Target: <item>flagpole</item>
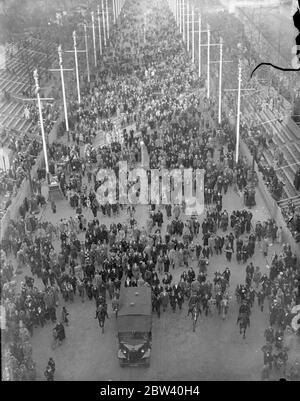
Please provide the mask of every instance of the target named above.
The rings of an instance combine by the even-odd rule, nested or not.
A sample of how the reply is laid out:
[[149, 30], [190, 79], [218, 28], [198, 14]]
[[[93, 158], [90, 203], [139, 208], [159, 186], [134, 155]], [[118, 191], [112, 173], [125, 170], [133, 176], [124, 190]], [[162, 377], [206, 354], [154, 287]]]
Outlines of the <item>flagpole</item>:
[[183, 12], [182, 10], [183, 14], [183, 40], [185, 43], [185, 37], [186, 39], [185, 32], [185, 0], [183, 0]]
[[223, 40], [221, 36], [220, 39], [220, 52], [219, 71], [219, 98], [218, 117], [218, 123], [221, 124], [221, 117], [222, 109], [221, 111], [222, 101], [222, 73], [223, 55]]
[[202, 30], [201, 25], [201, 15], [200, 12], [198, 17], [199, 19], [199, 32], [198, 43], [199, 41], [198, 46], [199, 46], [198, 53], [198, 72], [199, 78], [201, 75], [201, 28]]
[[97, 67], [97, 59], [96, 46], [95, 29], [94, 13], [92, 10], [91, 14], [92, 24], [93, 43], [94, 55], [94, 59], [95, 67]]
[[107, 0], [105, 1], [106, 7], [106, 11], [107, 27], [107, 39], [109, 39], [109, 18], [108, 5]]
[[207, 98], [211, 97], [210, 96], [210, 27], [208, 23], [207, 25]]
[[73, 37], [74, 49], [75, 63], [76, 75], [77, 89], [78, 101], [79, 105], [81, 103], [80, 88], [79, 74], [78, 67], [77, 47], [76, 35], [76, 31], [73, 31]]
[[113, 1], [113, 17], [114, 25], [116, 22], [116, 13], [115, 4], [115, 0], [111, 0]]
[[179, 0], [179, 28], [181, 35], [182, 33], [182, 0]]
[[62, 89], [63, 96], [64, 112], [65, 116], [66, 130], [68, 134], [69, 132], [69, 126], [68, 121], [67, 106], [65, 90], [64, 75], [63, 70], [62, 51], [61, 45], [58, 46], [59, 64], [61, 77]]
[[239, 61], [238, 72], [238, 92], [237, 111], [237, 116], [236, 135], [236, 163], [238, 163], [239, 157], [239, 151], [240, 131], [240, 113], [241, 93], [241, 76], [242, 72], [241, 61]]
[[90, 82], [90, 72], [89, 65], [88, 50], [87, 33], [87, 27], [85, 23], [84, 25], [84, 33], [85, 39], [86, 55], [87, 71], [88, 78], [88, 82]]
[[103, 30], [104, 42], [104, 46], [106, 46], [106, 36], [105, 21], [104, 7], [104, 3], [103, 0], [101, 0], [102, 9], [103, 25]]
[[36, 92], [38, 104], [39, 113], [41, 130], [42, 137], [43, 149], [45, 164], [46, 173], [47, 183], [50, 184], [49, 169], [47, 153], [47, 149], [45, 136], [42, 111], [41, 104], [41, 102], [39, 92], [40, 89], [38, 79], [38, 74], [37, 69], [35, 69], [33, 74], [36, 87]]
[[187, 0], [187, 49], [189, 53], [190, 47], [190, 35], [189, 18], [190, 20], [189, 15], [189, 0]]
[[97, 5], [97, 11], [98, 27], [99, 44], [100, 55], [102, 55], [102, 46], [101, 29], [101, 24], [100, 11], [100, 7], [101, 6]]
[[192, 9], [192, 61], [193, 65], [195, 61], [195, 29], [194, 12], [194, 6]]

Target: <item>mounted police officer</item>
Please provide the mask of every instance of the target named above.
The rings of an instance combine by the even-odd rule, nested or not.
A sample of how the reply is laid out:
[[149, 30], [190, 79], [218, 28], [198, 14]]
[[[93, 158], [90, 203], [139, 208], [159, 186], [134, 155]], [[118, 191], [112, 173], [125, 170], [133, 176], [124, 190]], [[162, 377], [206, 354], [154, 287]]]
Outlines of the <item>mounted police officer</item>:
[[200, 309], [199, 304], [199, 299], [198, 295], [194, 293], [191, 297], [189, 301], [188, 314], [187, 316], [189, 316], [190, 312], [191, 314], [195, 306], [199, 308], [197, 309]]
[[248, 301], [243, 301], [239, 309], [239, 315], [243, 314], [247, 314], [249, 317], [250, 313], [250, 307], [248, 303], [246, 302]]
[[55, 363], [53, 359], [51, 358], [49, 358], [48, 364], [44, 373], [44, 377], [45, 376], [47, 381], [54, 381], [55, 365]]

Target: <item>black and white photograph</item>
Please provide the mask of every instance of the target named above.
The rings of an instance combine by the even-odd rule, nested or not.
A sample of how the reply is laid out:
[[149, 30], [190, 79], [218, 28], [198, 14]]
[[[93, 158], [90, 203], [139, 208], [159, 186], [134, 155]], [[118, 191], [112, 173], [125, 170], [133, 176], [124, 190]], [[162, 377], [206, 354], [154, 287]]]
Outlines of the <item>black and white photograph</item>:
[[[96, 382], [98, 396], [115, 396], [129, 399], [138, 396], [201, 396], [202, 382], [300, 382], [300, 0], [0, 0], [0, 268], [1, 378], [3, 382]], [[134, 382], [144, 383], [142, 394]]]

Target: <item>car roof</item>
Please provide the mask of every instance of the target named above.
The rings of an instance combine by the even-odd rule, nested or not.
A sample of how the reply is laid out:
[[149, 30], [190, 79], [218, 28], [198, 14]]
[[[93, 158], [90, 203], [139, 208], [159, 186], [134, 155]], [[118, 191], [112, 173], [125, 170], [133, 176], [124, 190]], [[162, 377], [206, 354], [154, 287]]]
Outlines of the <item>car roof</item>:
[[121, 292], [120, 292], [118, 316], [139, 315], [143, 315], [148, 316], [152, 314], [151, 289], [150, 287], [139, 286], [141, 287], [132, 287], [122, 288]]
[[138, 287], [134, 287], [122, 288], [119, 301], [119, 307], [117, 319], [118, 333], [132, 332], [150, 332], [152, 324], [152, 311], [151, 288], [142, 286]]

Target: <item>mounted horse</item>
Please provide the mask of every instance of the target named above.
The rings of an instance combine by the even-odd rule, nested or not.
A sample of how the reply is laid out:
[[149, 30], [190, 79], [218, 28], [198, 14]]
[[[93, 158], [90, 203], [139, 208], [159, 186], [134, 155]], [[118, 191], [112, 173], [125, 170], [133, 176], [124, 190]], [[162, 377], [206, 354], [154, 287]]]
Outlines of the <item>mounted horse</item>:
[[201, 315], [201, 311], [198, 303], [194, 305], [192, 311], [192, 318], [193, 328], [193, 332], [195, 332], [195, 330], [197, 322], [199, 315], [200, 313]]
[[250, 321], [249, 314], [244, 312], [240, 313], [237, 320], [237, 324], [239, 324], [240, 332], [240, 334], [243, 334], [243, 339], [247, 338], [246, 337], [245, 335], [247, 327], [249, 326], [250, 328]]
[[226, 317], [228, 312], [229, 306], [229, 299], [227, 297], [223, 297], [223, 299], [221, 301], [221, 312], [222, 318], [224, 321]]
[[161, 299], [159, 295], [156, 296], [153, 292], [152, 294], [152, 310], [153, 312], [156, 311], [158, 316], [159, 317], [160, 317], [160, 313]]
[[96, 313], [96, 317], [94, 318], [97, 318], [99, 323], [100, 328], [102, 329], [102, 333], [104, 333], [104, 329], [105, 319], [106, 317], [109, 318], [107, 312], [107, 305], [101, 304], [100, 304], [97, 309]]

